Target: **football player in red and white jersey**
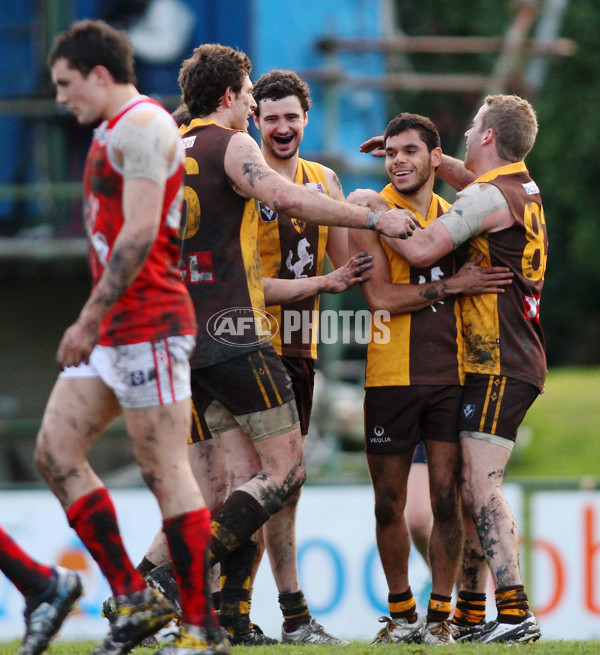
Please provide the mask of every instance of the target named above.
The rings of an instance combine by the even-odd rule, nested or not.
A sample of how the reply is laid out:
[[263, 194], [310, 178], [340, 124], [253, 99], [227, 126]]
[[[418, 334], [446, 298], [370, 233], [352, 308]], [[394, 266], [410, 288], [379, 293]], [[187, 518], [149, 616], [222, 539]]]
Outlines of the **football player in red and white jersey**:
[[136, 91], [132, 47], [125, 34], [100, 21], [81, 21], [58, 37], [48, 58], [57, 98], [83, 125], [102, 120], [95, 132], [84, 173], [84, 203], [86, 227], [89, 239], [93, 289], [74, 324], [67, 329], [58, 347], [57, 360], [62, 369], [49, 400], [37, 439], [36, 458], [38, 468], [62, 504], [68, 520], [108, 580], [116, 603], [106, 640], [92, 652], [96, 655], [121, 655], [170, 622], [176, 611], [134, 568], [125, 551], [110, 495], [86, 458], [88, 450], [121, 410], [144, 478], [159, 504], [181, 599], [180, 635], [160, 652], [164, 654], [225, 652], [230, 645], [219, 636], [216, 618], [205, 596], [205, 554], [210, 535], [210, 515], [188, 463], [187, 442], [190, 430], [190, 376], [189, 355], [194, 346], [196, 329], [194, 310], [178, 270], [179, 249], [176, 237], [182, 201], [183, 150], [176, 125], [164, 107]]

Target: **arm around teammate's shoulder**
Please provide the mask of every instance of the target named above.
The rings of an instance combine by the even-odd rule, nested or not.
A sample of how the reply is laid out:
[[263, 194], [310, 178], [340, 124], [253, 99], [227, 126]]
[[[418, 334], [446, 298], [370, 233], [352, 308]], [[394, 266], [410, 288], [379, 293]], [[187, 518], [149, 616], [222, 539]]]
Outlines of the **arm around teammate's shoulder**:
[[239, 132], [230, 139], [225, 155], [225, 171], [232, 182], [236, 191], [247, 198], [253, 197], [262, 202], [275, 211], [312, 222], [328, 225], [344, 225], [343, 216], [337, 221], [333, 214], [341, 214], [339, 204], [327, 196], [291, 182], [269, 167], [254, 139], [247, 133]]
[[492, 184], [478, 183], [469, 186], [457, 195], [456, 201], [445, 214], [430, 224], [424, 229], [418, 229], [408, 241], [385, 238], [388, 245], [415, 267], [429, 266], [443, 256], [474, 237], [484, 233], [498, 231], [511, 226], [514, 222], [514, 218], [506, 200], [500, 190]]
[[436, 175], [455, 189], [462, 190], [476, 179], [476, 175], [464, 167], [464, 163], [460, 160], [443, 153], [441, 163], [436, 170]]
[[267, 165], [257, 144], [247, 133], [239, 132], [230, 139], [225, 155], [225, 170], [236, 191], [246, 198], [253, 197], [262, 202], [276, 212], [299, 218], [311, 223], [373, 229], [383, 234], [404, 238], [414, 229], [414, 217], [408, 212], [393, 210], [380, 214], [352, 204], [332, 199], [326, 195], [289, 181], [277, 173]]
[[367, 250], [373, 256], [373, 266], [369, 273], [371, 278], [360, 287], [371, 311], [386, 311], [391, 315], [406, 314], [420, 310], [444, 298], [448, 295], [441, 282], [436, 282], [423, 284], [397, 283], [392, 281], [390, 265], [390, 261], [383, 247], [379, 236], [360, 230], [350, 230], [349, 235], [350, 252], [355, 252], [359, 249]]

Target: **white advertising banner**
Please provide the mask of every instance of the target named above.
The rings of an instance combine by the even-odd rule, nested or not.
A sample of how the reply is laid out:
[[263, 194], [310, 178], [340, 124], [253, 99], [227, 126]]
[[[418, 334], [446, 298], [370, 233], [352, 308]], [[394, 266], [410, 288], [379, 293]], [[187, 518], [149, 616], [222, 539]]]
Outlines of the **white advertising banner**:
[[[378, 617], [387, 614], [387, 589], [376, 549], [372, 489], [367, 485], [347, 486], [306, 486], [298, 510], [297, 534], [300, 582], [314, 616], [334, 635], [350, 639], [371, 640], [379, 628]], [[532, 512], [534, 585], [529, 597], [541, 623], [543, 635], [550, 639], [600, 639], [600, 492], [536, 492], [533, 496]], [[63, 639], [97, 639], [106, 634], [107, 622], [100, 616], [102, 601], [111, 593], [96, 565], [69, 526], [57, 501], [48, 490], [0, 491], [0, 524], [33, 556], [47, 563], [58, 563], [80, 571], [86, 588], [78, 613], [66, 620], [60, 634]], [[120, 489], [112, 492], [127, 549], [134, 563], [140, 560], [160, 524], [158, 508], [151, 494], [145, 489]], [[277, 592], [265, 557], [255, 584], [251, 616], [267, 634], [279, 638], [282, 620], [277, 600]], [[23, 598], [7, 579], [0, 575], [0, 639], [13, 639], [23, 634]], [[421, 611], [426, 605], [430, 589], [427, 568], [414, 548], [410, 560], [411, 586]], [[522, 497], [518, 486], [507, 484], [504, 489], [519, 526], [522, 513]], [[489, 590], [488, 618], [494, 618], [493, 592]]]
[[535, 591], [535, 609], [545, 636], [552, 639], [600, 640], [600, 492], [565, 491], [559, 492], [538, 492], [533, 495], [532, 510], [533, 549], [531, 558]]

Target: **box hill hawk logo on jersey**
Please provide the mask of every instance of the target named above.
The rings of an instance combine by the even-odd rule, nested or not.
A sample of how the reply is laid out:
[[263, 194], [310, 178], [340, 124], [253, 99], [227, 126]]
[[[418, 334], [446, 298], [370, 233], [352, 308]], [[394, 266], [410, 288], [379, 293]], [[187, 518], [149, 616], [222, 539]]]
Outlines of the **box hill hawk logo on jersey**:
[[526, 193], [529, 195], [539, 194], [539, 189], [534, 181], [531, 181], [522, 185]]
[[196, 139], [196, 135], [192, 136], [184, 137], [182, 140], [184, 148], [187, 149], [191, 148], [193, 146]]
[[309, 271], [313, 267], [314, 259], [314, 255], [309, 252], [310, 244], [306, 238], [302, 238], [297, 245], [297, 252], [295, 256], [293, 251], [289, 250], [286, 262], [286, 268], [294, 274], [295, 279], [304, 278], [309, 276], [304, 272], [307, 267]]
[[258, 201], [258, 205], [260, 212], [260, 217], [262, 221], [269, 223], [273, 222], [278, 219], [278, 214], [263, 203]]

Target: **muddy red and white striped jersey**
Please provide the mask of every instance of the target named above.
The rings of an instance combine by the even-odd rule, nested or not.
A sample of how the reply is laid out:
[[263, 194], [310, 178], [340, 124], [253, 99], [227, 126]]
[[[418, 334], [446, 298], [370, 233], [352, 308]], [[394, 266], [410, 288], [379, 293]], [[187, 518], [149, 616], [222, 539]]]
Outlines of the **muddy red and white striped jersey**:
[[[140, 272], [102, 322], [99, 344], [112, 346], [139, 342], [196, 332], [195, 315], [189, 294], [181, 279], [178, 267], [180, 248], [177, 236], [182, 205], [183, 153], [181, 148], [167, 175], [160, 225], [156, 239]], [[113, 245], [123, 225], [123, 170], [110, 154], [111, 136], [117, 124], [127, 113], [141, 108], [163, 113], [168, 121], [172, 120], [164, 108], [146, 96], [138, 96], [126, 104], [112, 119], [104, 122], [96, 129], [87, 159], [84, 176], [84, 214], [86, 229], [90, 242], [89, 258], [94, 285], [98, 283], [111, 256]], [[178, 130], [173, 122], [173, 130]]]

